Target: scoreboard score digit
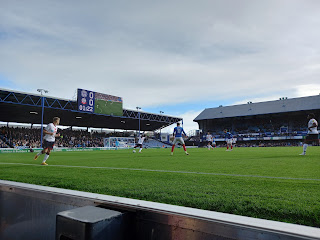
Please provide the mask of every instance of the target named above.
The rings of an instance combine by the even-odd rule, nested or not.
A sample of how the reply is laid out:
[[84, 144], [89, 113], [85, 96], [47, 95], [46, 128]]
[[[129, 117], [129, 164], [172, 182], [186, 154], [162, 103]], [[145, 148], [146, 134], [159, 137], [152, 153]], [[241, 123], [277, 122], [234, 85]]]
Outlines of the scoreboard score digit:
[[87, 112], [94, 113], [95, 107], [95, 92], [82, 89], [78, 89], [77, 100], [78, 98], [78, 110], [82, 112]]

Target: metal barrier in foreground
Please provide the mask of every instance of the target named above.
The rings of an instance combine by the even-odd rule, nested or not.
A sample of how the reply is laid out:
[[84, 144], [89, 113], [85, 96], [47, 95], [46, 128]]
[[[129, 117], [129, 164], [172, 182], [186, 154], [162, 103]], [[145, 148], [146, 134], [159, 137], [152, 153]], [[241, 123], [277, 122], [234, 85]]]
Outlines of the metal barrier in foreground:
[[320, 239], [320, 229], [311, 227], [240, 216], [158, 203], [97, 194], [34, 185], [0, 180], [0, 240], [30, 239], [35, 240], [51, 239], [68, 240], [81, 239], [78, 234], [83, 230], [83, 236], [88, 236], [93, 239], [168, 240], [204, 240], [215, 239], [219, 240], [234, 239], [256, 239], [267, 240], [279, 239], [283, 240], [310, 239]]

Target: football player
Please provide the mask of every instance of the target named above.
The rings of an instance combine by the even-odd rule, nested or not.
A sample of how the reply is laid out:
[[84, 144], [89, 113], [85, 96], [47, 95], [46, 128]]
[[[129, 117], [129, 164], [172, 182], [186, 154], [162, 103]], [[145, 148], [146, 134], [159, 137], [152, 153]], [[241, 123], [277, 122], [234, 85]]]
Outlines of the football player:
[[319, 145], [319, 133], [317, 129], [318, 125], [318, 123], [315, 119], [315, 115], [312, 113], [310, 113], [307, 117], [308, 121], [309, 119], [308, 126], [308, 130], [307, 135], [304, 142], [303, 147], [303, 152], [299, 155], [306, 155], [306, 151], [308, 146], [308, 143], [314, 143], [315, 145]]
[[[141, 153], [143, 146], [144, 145], [142, 145], [145, 139], [145, 138], [144, 134], [141, 134], [138, 138], [138, 142], [134, 148], [135, 148], [139, 147], [140, 149], [139, 148], [139, 153]], [[137, 151], [133, 150], [133, 154], [134, 153]]]
[[[227, 144], [227, 150], [225, 151], [232, 151], [233, 147], [232, 142], [233, 144], [233, 135], [225, 129], [224, 131], [225, 135], [225, 137]], [[230, 146], [230, 150], [229, 148]]]
[[48, 165], [46, 162], [49, 157], [51, 149], [52, 151], [55, 141], [55, 137], [59, 137], [61, 133], [57, 133], [58, 128], [56, 127], [58, 126], [60, 122], [60, 118], [58, 117], [54, 117], [53, 119], [53, 123], [48, 124], [47, 127], [45, 127], [43, 131], [45, 135], [44, 136], [43, 146], [43, 150], [37, 154], [35, 155], [34, 160], [38, 160], [36, 159], [42, 154], [46, 154], [41, 164], [42, 165]]
[[182, 145], [186, 155], [190, 155], [189, 154], [186, 149], [186, 147], [184, 141], [182, 137], [182, 134], [184, 134], [186, 138], [187, 137], [186, 133], [185, 133], [183, 128], [181, 126], [180, 128], [180, 123], [177, 123], [177, 127], [174, 128], [173, 136], [174, 138], [172, 147], [171, 151], [171, 155], [173, 155], [173, 153], [176, 143], [180, 142]]
[[207, 146], [207, 147], [209, 151], [212, 147], [213, 150], [213, 137], [210, 133], [209, 131], [206, 136]]

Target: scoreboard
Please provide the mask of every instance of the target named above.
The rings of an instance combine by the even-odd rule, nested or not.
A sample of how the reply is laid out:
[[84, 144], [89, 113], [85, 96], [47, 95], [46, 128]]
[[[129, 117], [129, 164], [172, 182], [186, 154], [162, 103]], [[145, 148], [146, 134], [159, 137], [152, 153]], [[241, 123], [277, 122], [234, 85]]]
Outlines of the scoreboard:
[[95, 92], [83, 89], [78, 89], [77, 99], [78, 107], [78, 111], [84, 112], [101, 114], [106, 115], [119, 116], [123, 116], [123, 102], [121, 97], [114, 96]]
[[77, 100], [78, 98], [78, 110], [84, 112], [89, 112], [94, 113], [95, 107], [94, 108], [95, 102], [95, 92], [82, 89], [78, 89], [78, 95]]

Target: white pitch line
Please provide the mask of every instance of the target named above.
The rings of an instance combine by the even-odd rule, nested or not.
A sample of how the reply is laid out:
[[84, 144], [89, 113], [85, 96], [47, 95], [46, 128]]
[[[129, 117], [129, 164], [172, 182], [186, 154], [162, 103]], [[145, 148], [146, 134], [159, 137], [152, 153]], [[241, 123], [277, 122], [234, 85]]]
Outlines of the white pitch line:
[[33, 164], [13, 163], [8, 163], [0, 162], [0, 164], [5, 165], [18, 165], [27, 166], [48, 167], [57, 167], [74, 168], [95, 169], [121, 170], [139, 171], [152, 172], [173, 173], [191, 174], [208, 175], [222, 176], [241, 177], [263, 178], [272, 179], [293, 180], [297, 180], [316, 181], [320, 181], [320, 179], [302, 178], [279, 177], [251, 175], [229, 174], [221, 173], [213, 173], [199, 172], [179, 171], [163, 170], [145, 169], [127, 168], [107, 167], [99, 167], [81, 166], [61, 165], [53, 165], [43, 166], [39, 164]]

